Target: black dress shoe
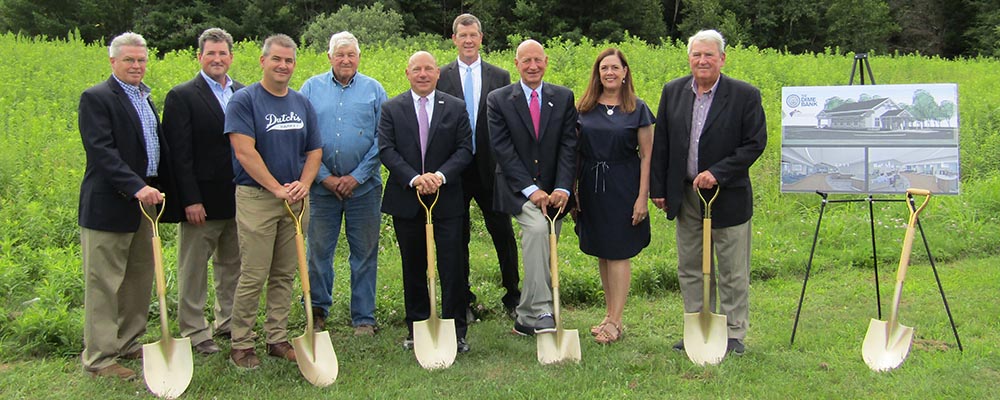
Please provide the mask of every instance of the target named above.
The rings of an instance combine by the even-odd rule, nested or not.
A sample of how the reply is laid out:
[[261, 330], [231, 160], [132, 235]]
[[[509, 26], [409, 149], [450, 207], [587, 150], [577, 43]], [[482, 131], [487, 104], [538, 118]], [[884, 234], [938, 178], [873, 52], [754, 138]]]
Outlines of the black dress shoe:
[[220, 349], [216, 343], [212, 339], [208, 339], [194, 346], [195, 351], [200, 354], [207, 355], [214, 354], [220, 352]]
[[457, 352], [461, 354], [462, 353], [466, 353], [470, 351], [470, 347], [465, 338], [459, 338], [457, 341]]
[[684, 352], [685, 350], [684, 342], [683, 339], [673, 345], [672, 348], [674, 350]]
[[745, 347], [741, 340], [733, 338], [729, 338], [727, 342], [727, 346], [726, 353], [731, 353], [737, 356], [743, 355], [745, 351]]
[[535, 328], [533, 327], [523, 325], [519, 323], [515, 320], [514, 325], [512, 331], [515, 334], [521, 336], [533, 336], [535, 333]]

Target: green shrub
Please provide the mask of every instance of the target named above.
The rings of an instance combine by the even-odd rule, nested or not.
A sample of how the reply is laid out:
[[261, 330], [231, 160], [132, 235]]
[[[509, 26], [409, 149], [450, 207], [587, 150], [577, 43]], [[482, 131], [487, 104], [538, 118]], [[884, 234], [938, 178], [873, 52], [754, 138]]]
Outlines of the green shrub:
[[318, 52], [327, 52], [330, 38], [335, 33], [343, 31], [350, 31], [358, 40], [363, 47], [375, 44], [380, 44], [390, 40], [402, 38], [403, 28], [403, 17], [393, 9], [386, 9], [381, 2], [376, 2], [370, 6], [353, 8], [345, 4], [336, 12], [328, 15], [324, 13], [316, 16], [305, 28], [301, 41], [302, 46]]

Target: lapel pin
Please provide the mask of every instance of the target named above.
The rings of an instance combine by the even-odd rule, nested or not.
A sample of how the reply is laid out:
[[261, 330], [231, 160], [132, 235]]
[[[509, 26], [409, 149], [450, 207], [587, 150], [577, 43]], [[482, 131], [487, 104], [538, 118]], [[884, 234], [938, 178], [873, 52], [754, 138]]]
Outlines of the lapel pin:
[[438, 104], [444, 104], [444, 101], [442, 100], [438, 100]]
[[554, 107], [554, 106], [551, 102], [547, 102], [547, 103], [550, 107]]

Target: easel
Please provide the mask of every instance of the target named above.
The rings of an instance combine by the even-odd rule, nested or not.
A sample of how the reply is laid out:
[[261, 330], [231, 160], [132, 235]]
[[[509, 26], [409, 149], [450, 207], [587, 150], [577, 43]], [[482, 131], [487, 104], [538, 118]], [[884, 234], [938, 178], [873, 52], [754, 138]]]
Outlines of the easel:
[[[822, 197], [819, 214], [801, 291], [790, 340], [790, 345], [794, 345], [794, 341], [803, 301], [818, 240], [823, 214], [828, 203], [841, 203], [864, 202], [868, 203], [875, 285], [877, 313], [881, 320], [881, 303], [878, 272], [878, 261], [875, 237], [874, 206], [875, 201], [886, 202], [907, 202], [908, 207], [915, 209], [914, 199], [908, 195], [906, 200], [896, 199], [876, 199], [870, 194], [863, 199], [846, 199], [832, 200], [828, 198], [828, 193], [817, 191], [815, 192]], [[960, 351], [964, 352], [938, 273], [935, 262], [930, 250], [928, 242], [919, 219], [917, 219], [917, 225], [933, 271], [937, 285], [957, 343]], [[860, 76], [860, 84], [865, 85], [865, 77], [864, 73], [866, 69], [872, 86], [875, 82], [869, 63], [867, 53], [855, 53], [849, 84], [853, 86], [855, 74], [861, 64], [862, 70]]]

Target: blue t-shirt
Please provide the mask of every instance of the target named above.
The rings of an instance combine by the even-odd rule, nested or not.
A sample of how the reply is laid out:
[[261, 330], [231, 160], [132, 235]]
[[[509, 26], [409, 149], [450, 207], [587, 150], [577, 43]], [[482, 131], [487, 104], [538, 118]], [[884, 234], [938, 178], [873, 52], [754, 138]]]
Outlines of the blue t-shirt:
[[[306, 157], [306, 152], [322, 148], [322, 141], [315, 111], [307, 98], [292, 89], [288, 89], [288, 94], [283, 97], [274, 96], [262, 87], [259, 82], [236, 92], [232, 97], [227, 107], [224, 129], [225, 134], [243, 134], [255, 139], [255, 148], [261, 156], [268, 170], [279, 183], [286, 184], [300, 179]], [[237, 185], [245, 185], [261, 187], [245, 170], [234, 155], [233, 159], [234, 181]]]

